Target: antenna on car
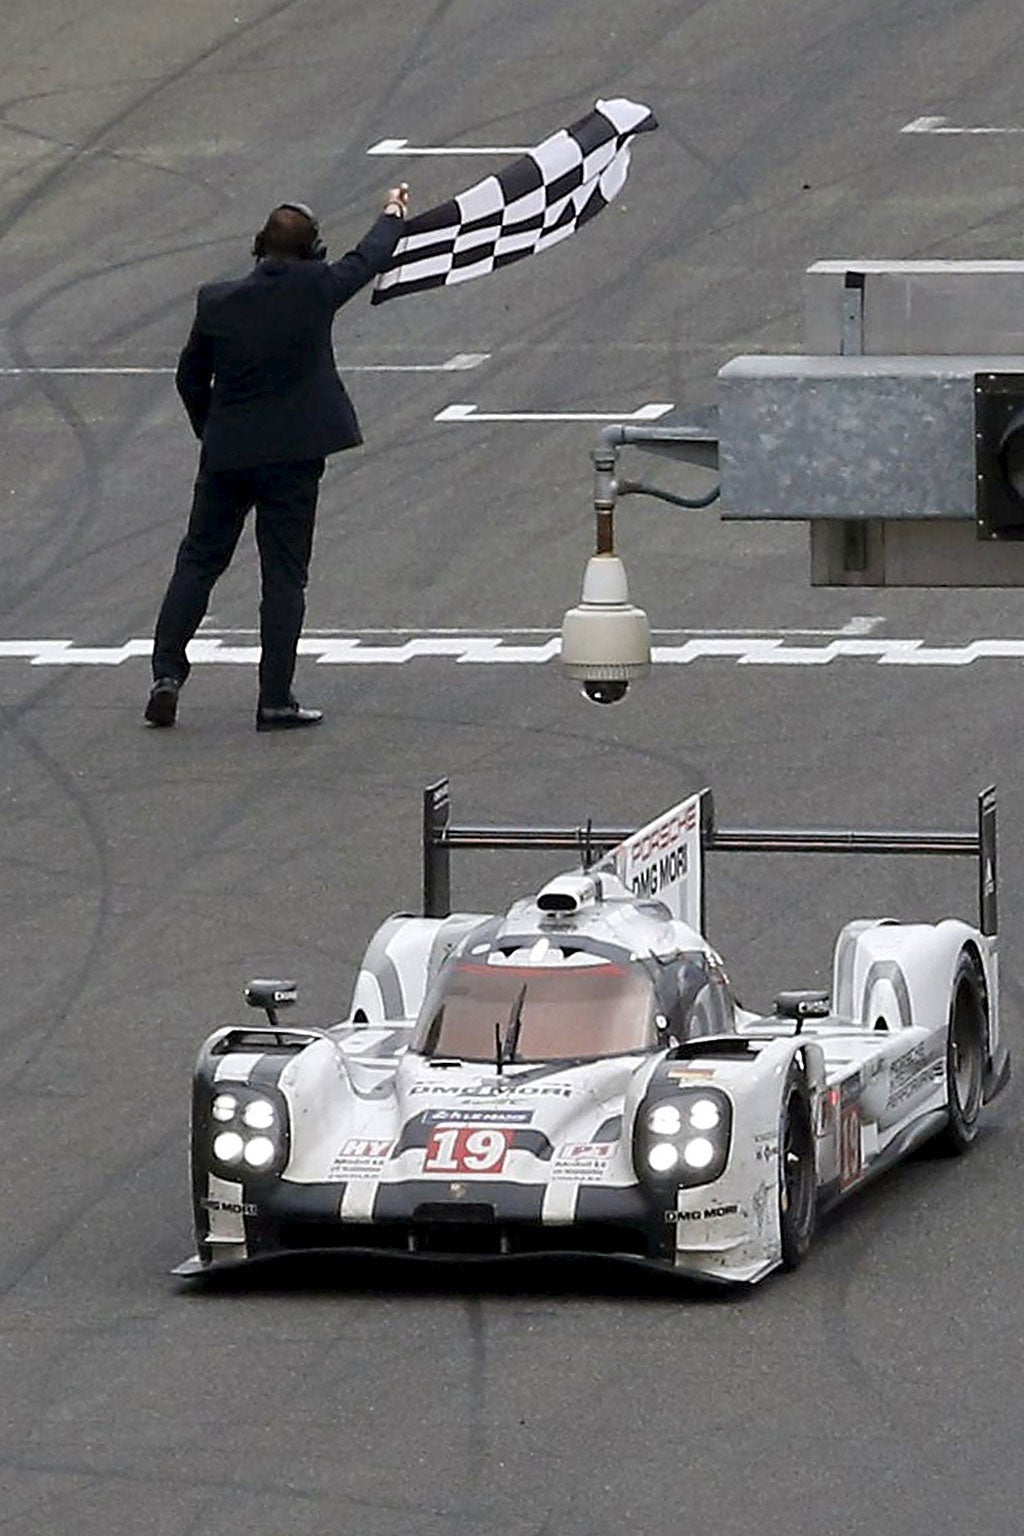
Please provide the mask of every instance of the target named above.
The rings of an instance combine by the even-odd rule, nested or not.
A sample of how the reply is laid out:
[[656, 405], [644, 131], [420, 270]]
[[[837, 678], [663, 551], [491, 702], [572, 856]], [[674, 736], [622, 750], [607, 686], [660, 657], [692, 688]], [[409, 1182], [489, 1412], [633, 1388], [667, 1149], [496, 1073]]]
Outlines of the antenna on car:
[[594, 856], [592, 840], [592, 817], [588, 817], [585, 828], [577, 830], [580, 848], [581, 866], [587, 872], [594, 862]]
[[497, 1075], [501, 1077], [503, 1070], [503, 1054], [501, 1034], [501, 1025], [500, 1021], [495, 1021], [494, 1031], [495, 1035], [495, 1062]]
[[511, 1011], [508, 1034], [506, 1038], [505, 1053], [510, 1062], [514, 1061], [517, 1053], [522, 1021], [523, 1006], [527, 989], [527, 984], [524, 980], [519, 990]]

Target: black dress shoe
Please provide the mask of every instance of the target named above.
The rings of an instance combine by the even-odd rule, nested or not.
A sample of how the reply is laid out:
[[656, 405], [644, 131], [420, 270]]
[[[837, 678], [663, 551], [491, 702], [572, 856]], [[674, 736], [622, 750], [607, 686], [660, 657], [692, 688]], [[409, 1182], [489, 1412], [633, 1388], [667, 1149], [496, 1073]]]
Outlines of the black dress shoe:
[[292, 699], [287, 705], [280, 707], [271, 707], [259, 706], [256, 715], [256, 731], [264, 731], [292, 729], [318, 725], [324, 718], [321, 710], [304, 708]]
[[144, 712], [144, 718], [147, 723], [155, 727], [169, 727], [174, 726], [181, 683], [176, 678], [162, 677], [154, 681]]

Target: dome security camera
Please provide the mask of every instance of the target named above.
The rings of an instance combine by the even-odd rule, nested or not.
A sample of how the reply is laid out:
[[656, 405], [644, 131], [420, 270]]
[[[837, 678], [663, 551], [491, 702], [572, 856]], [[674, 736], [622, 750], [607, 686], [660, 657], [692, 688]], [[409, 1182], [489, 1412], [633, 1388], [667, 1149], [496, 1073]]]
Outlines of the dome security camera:
[[582, 693], [590, 701], [599, 705], [607, 705], [619, 702], [625, 697], [629, 687], [629, 679], [588, 679], [583, 682]]
[[631, 681], [646, 674], [650, 666], [650, 632], [646, 612], [630, 604], [625, 569], [620, 558], [611, 553], [592, 556], [585, 570], [580, 604], [566, 612], [562, 624], [561, 660], [569, 676], [581, 682], [583, 695], [596, 704], [614, 704], [624, 698]]

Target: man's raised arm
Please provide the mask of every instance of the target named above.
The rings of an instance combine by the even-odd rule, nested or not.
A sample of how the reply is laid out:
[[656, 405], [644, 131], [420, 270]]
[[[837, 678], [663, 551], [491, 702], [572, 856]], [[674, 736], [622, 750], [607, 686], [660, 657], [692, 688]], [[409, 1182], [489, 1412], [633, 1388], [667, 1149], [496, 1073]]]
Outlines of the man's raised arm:
[[384, 269], [401, 235], [402, 226], [408, 207], [409, 188], [405, 182], [390, 190], [382, 214], [354, 248], [336, 262], [330, 264], [330, 270], [335, 281], [335, 301], [338, 306], [344, 303]]

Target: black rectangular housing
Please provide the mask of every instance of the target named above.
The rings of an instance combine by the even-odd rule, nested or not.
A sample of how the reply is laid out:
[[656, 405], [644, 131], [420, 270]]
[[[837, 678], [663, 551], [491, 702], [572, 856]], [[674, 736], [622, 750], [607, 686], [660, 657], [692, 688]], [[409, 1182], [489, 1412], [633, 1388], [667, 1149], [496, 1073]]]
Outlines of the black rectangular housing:
[[977, 533], [979, 539], [1024, 541], [1024, 482], [1013, 469], [1024, 471], [1024, 372], [984, 372], [975, 375], [975, 473]]

